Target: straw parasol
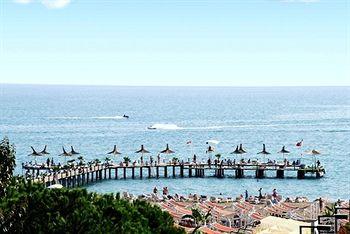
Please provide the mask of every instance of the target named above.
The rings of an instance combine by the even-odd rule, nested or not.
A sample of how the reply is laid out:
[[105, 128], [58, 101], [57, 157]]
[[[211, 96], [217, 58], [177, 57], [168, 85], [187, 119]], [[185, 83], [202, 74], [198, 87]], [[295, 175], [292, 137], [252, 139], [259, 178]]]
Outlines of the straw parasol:
[[169, 149], [169, 145], [167, 143], [166, 145], [166, 149], [163, 150], [159, 153], [166, 154], [170, 154], [175, 153], [173, 150]]
[[265, 143], [264, 145], [263, 143], [263, 147], [262, 151], [261, 151], [258, 153], [256, 154], [263, 154], [264, 156], [264, 161], [265, 159], [265, 155], [269, 155], [270, 153], [266, 151]]
[[73, 155], [77, 155], [81, 153], [75, 151], [72, 145], [71, 147], [71, 152], [69, 152]]
[[215, 151], [214, 147], [213, 147], [209, 145], [208, 150], [207, 148], [206, 153], [211, 153]]
[[59, 154], [59, 156], [64, 156], [65, 158], [65, 164], [66, 162], [66, 157], [68, 157], [72, 156], [72, 153], [71, 152], [67, 152], [64, 147], [63, 145], [62, 147], [63, 153]]
[[240, 152], [242, 153], [246, 153], [246, 152], [243, 148], [242, 144], [240, 144], [239, 149]]
[[140, 150], [139, 150], [134, 153], [141, 153], [141, 162], [143, 162], [143, 155], [147, 153], [151, 153], [145, 149], [143, 144], [142, 146], [141, 144], [141, 146]]
[[42, 154], [46, 154], [47, 155], [51, 153], [47, 152], [47, 145], [45, 145], [44, 148], [40, 153]]
[[287, 150], [286, 151], [285, 146], [281, 147], [283, 148], [277, 153], [282, 153], [284, 157], [284, 154], [288, 154], [291, 152]]
[[320, 155], [322, 153], [320, 151], [313, 149], [314, 150], [306, 151], [306, 154], [314, 156], [315, 162], [316, 165], [316, 155]]
[[244, 153], [239, 150], [239, 146], [237, 145], [235, 150], [232, 152], [230, 153], [233, 154], [242, 154]]
[[270, 153], [266, 151], [266, 147], [264, 143], [263, 146], [263, 150], [256, 154], [261, 154], [266, 155], [270, 154]]
[[34, 156], [35, 164], [36, 162], [36, 157], [38, 156], [42, 156], [44, 155], [40, 152], [37, 152], [32, 146], [30, 146], [32, 150], [32, 153], [27, 156]]
[[108, 154], [119, 155], [122, 153], [117, 150], [117, 146], [115, 144], [113, 150], [107, 153]]

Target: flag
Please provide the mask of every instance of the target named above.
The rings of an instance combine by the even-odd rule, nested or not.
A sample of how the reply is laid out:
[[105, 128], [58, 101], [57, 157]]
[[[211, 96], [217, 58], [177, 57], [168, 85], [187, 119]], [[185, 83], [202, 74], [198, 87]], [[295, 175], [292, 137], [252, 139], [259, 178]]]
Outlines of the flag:
[[188, 145], [192, 144], [192, 141], [187, 141], [186, 144]]
[[301, 147], [303, 143], [303, 140], [301, 140], [301, 141], [296, 143], [297, 148], [298, 147]]

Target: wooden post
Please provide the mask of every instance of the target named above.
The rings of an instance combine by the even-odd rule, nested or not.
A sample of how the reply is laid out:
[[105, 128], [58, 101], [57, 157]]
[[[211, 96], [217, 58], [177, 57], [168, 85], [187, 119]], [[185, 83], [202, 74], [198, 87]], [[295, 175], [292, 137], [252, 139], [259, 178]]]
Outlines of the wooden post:
[[171, 166], [174, 168], [172, 168], [173, 174], [174, 179], [176, 177], [175, 170], [175, 165]]
[[118, 168], [116, 166], [115, 171], [115, 179], [118, 179]]
[[167, 166], [164, 166], [164, 177], [167, 178]]
[[279, 178], [284, 178], [284, 170], [282, 169], [277, 169], [276, 173], [276, 177]]
[[126, 179], [126, 167], [123, 167], [123, 178]]
[[132, 170], [132, 179], [136, 178], [135, 177], [135, 167], [133, 165]]
[[265, 177], [264, 174], [264, 169], [262, 168], [258, 168], [256, 171], [256, 178], [264, 178]]
[[305, 177], [305, 170], [303, 169], [299, 169], [297, 172], [297, 178], [300, 179], [304, 179]]
[[157, 164], [156, 169], [156, 178], [159, 178], [159, 166]]
[[192, 165], [189, 165], [189, 177], [192, 177]]
[[100, 174], [100, 178], [98, 179], [102, 180], [102, 169], [100, 169], [99, 174]]
[[144, 167], [140, 166], [140, 179], [144, 178], [143, 177], [143, 168]]
[[89, 178], [90, 172], [88, 170], [87, 175], [87, 185], [89, 182]]
[[111, 179], [111, 168], [109, 168], [109, 179]]
[[148, 178], [151, 178], [151, 166], [148, 166]]
[[182, 163], [180, 166], [180, 177], [182, 177], [183, 179], [184, 175], [184, 167]]
[[107, 173], [106, 168], [104, 168], [104, 178], [105, 180], [107, 176], [106, 175], [106, 171]]

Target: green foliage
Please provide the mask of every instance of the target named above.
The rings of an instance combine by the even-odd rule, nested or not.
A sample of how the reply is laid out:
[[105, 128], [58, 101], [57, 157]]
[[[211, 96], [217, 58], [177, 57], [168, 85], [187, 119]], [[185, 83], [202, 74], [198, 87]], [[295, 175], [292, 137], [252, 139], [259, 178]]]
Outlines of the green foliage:
[[131, 162], [131, 159], [128, 157], [126, 156], [123, 158], [125, 163], [127, 163]]
[[133, 202], [129, 202], [111, 194], [100, 195], [95, 193], [90, 193], [83, 189], [48, 189], [38, 184], [26, 183], [23, 181], [14, 181], [8, 188], [5, 196], [0, 199], [0, 232], [3, 233], [184, 233], [182, 229], [176, 228], [170, 215], [159, 208], [144, 201], [137, 200]]
[[331, 206], [326, 206], [325, 215], [332, 216], [336, 213], [335, 212], [336, 203], [332, 203], [332, 204], [329, 205]]
[[215, 157], [219, 160], [221, 158], [221, 154], [216, 154]]
[[192, 233], [196, 233], [199, 228], [207, 223], [207, 222], [211, 216], [211, 209], [205, 214], [201, 212], [198, 208], [192, 208], [192, 213], [191, 217], [194, 219], [196, 226], [193, 231]]
[[10, 181], [13, 175], [13, 172], [16, 165], [15, 162], [15, 149], [14, 145], [11, 145], [8, 138], [6, 136], [0, 143], [0, 197], [1, 197], [5, 194], [6, 187]]

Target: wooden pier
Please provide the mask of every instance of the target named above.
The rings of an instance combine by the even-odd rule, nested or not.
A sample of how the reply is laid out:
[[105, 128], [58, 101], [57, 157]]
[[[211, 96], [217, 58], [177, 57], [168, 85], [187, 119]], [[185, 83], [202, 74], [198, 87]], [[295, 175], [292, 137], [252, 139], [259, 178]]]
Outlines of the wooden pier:
[[109, 179], [118, 180], [116, 179], [172, 178], [197, 177], [236, 178], [255, 178], [259, 179], [268, 178], [276, 178], [280, 179], [287, 178], [295, 178], [299, 179], [310, 178], [322, 178], [326, 170], [322, 167], [310, 167], [273, 164], [257, 164], [211, 165], [204, 163], [195, 164], [193, 163], [181, 163], [179, 164], [167, 163], [156, 165], [141, 165], [109, 164], [105, 164], [85, 165], [54, 171], [52, 167], [42, 166], [22, 165], [23, 168], [30, 179], [35, 182], [43, 183], [47, 186], [57, 183], [61, 184], [65, 187], [77, 187], [86, 185], [98, 181]]

